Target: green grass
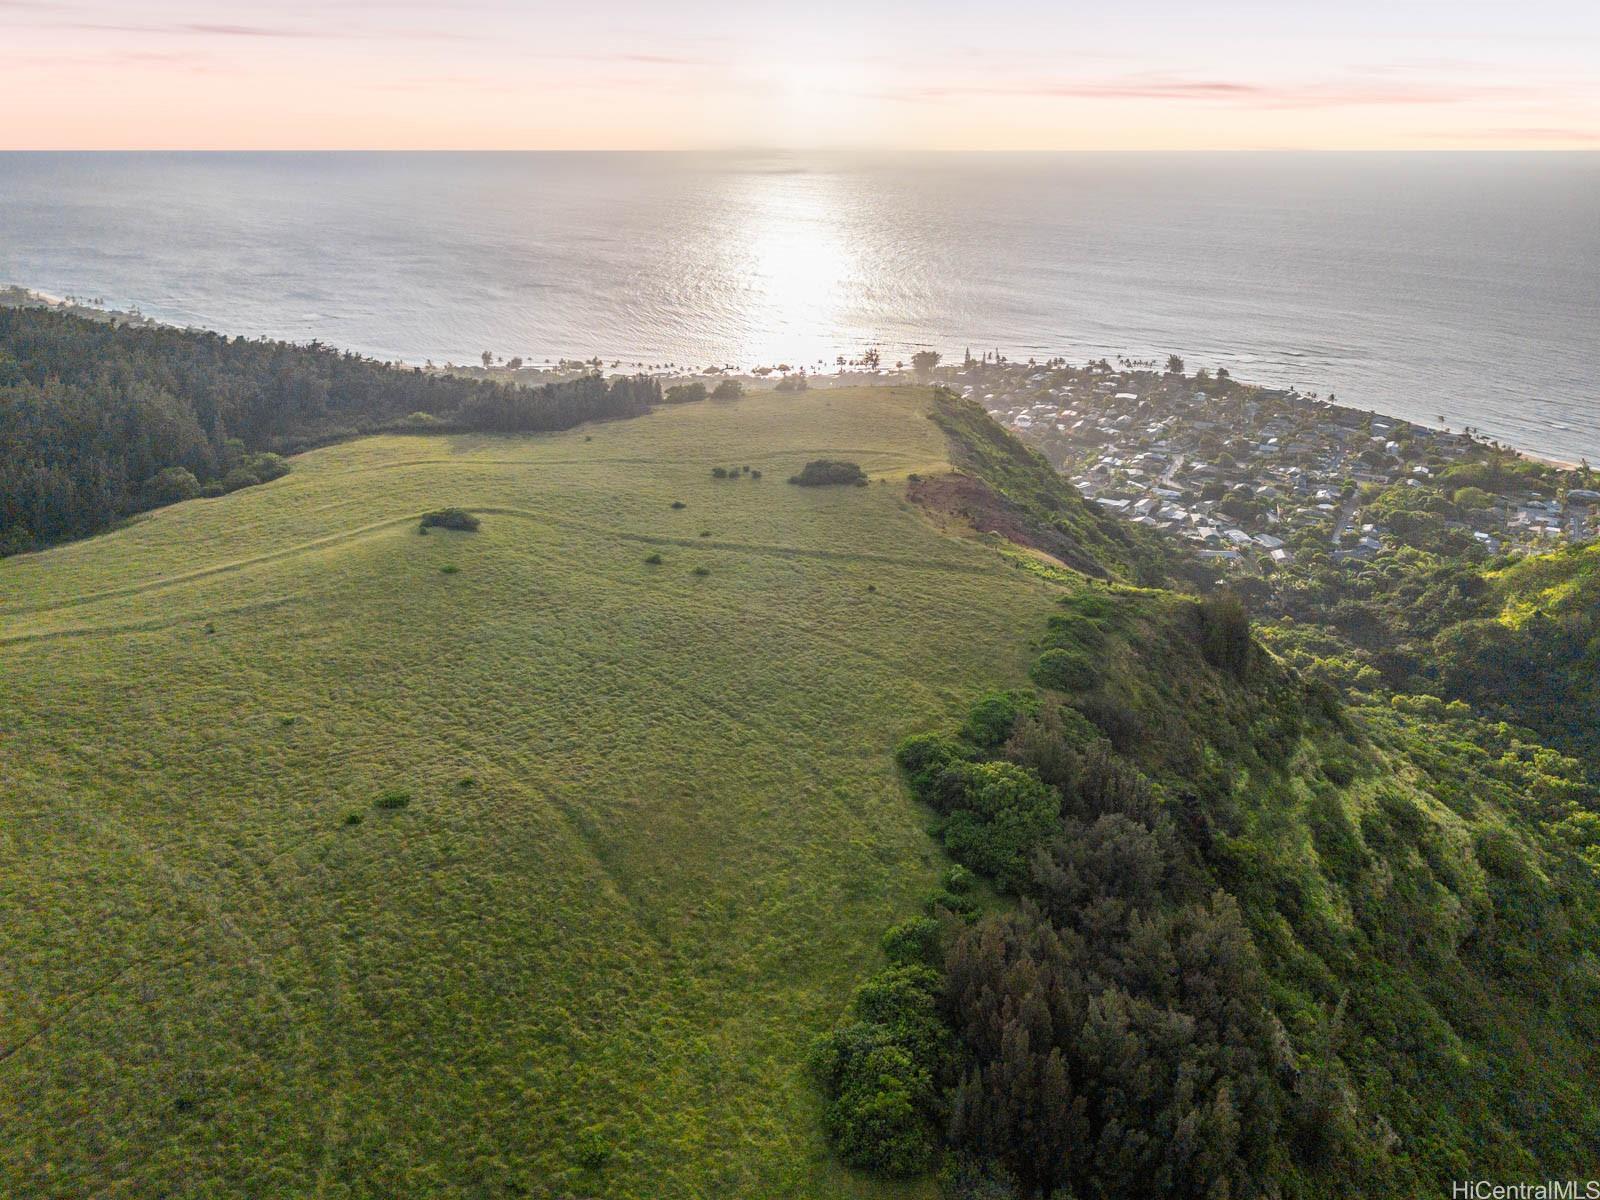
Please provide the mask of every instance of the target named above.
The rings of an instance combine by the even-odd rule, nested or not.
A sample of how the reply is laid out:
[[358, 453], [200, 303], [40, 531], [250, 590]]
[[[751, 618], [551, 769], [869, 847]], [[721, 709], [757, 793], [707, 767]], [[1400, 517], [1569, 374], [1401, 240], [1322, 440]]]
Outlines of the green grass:
[[[541, 437], [380, 437], [313, 452], [273, 484], [162, 510], [103, 537], [0, 562], [0, 1194], [36, 1196], [926, 1196], [848, 1174], [827, 1155], [803, 1052], [878, 962], [881, 930], [916, 911], [942, 865], [890, 758], [905, 732], [948, 723], [976, 692], [1023, 681], [1030, 653], [1015, 631], [1038, 627], [1057, 589], [976, 542], [940, 535], [902, 496], [906, 473], [943, 470], [947, 449], [918, 392], [873, 390], [678, 406], [632, 421]], [[817, 457], [849, 457], [875, 478], [870, 488], [731, 487], [709, 468], [735, 460], [782, 479]], [[414, 536], [418, 514], [447, 505], [471, 509], [482, 530]], [[639, 569], [643, 556], [686, 548], [709, 575]]]

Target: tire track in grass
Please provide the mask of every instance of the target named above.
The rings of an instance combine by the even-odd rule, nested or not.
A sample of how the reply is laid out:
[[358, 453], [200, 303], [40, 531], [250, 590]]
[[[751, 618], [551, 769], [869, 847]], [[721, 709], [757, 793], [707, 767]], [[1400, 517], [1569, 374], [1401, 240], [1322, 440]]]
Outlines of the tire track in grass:
[[59, 629], [0, 635], [0, 646], [41, 642], [78, 637], [101, 636], [115, 636], [128, 633], [154, 632], [223, 617], [284, 607], [304, 601], [305, 596], [280, 597], [217, 609], [143, 621], [116, 624], [71, 626]]
[[257, 565], [279, 561], [319, 549], [355, 540], [421, 518], [418, 512], [398, 516], [288, 546], [263, 554], [230, 561], [124, 587], [79, 595], [52, 602], [15, 606], [0, 606], [0, 615], [28, 615], [82, 606], [105, 600], [145, 594], [149, 592], [244, 570]]
[[[650, 545], [674, 545], [803, 558], [898, 565], [976, 576], [993, 570], [987, 564], [961, 563], [863, 551], [848, 551], [825, 548], [680, 537], [637, 532], [515, 507], [462, 504], [474, 513], [514, 516], [554, 528], [566, 529]], [[7, 616], [38, 615], [148, 593], [237, 572], [363, 538], [421, 519], [419, 510], [253, 556], [120, 588], [65, 598], [61, 600], [0, 609]], [[0, 643], [47, 637], [47, 633], [25, 634], [0, 635]]]

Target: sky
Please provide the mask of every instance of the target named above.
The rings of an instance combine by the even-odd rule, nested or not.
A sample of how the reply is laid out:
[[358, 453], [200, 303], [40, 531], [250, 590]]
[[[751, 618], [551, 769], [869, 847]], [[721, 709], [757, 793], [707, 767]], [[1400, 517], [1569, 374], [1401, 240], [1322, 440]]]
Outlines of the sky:
[[1210, 0], [1096, 0], [787, 0], [588, 0], [584, 2], [301, 0], [0, 0], [0, 149], [709, 149], [762, 147], [959, 150], [1600, 149], [1600, 0]]

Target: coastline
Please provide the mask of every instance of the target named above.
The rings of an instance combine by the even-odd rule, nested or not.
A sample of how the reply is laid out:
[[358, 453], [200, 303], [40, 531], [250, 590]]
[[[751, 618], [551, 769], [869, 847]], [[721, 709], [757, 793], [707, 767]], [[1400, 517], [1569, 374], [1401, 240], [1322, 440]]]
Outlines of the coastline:
[[[136, 305], [125, 310], [107, 307], [101, 302], [57, 295], [23, 284], [0, 282], [0, 307], [33, 307], [46, 308], [91, 320], [125, 323], [141, 327], [208, 328], [196, 325], [182, 326], [145, 315]], [[783, 378], [775, 366], [757, 365], [746, 369], [732, 365], [711, 365], [698, 369], [672, 364], [646, 366], [640, 363], [625, 363], [619, 358], [597, 357], [602, 374], [651, 374], [666, 383], [730, 377], [759, 388]], [[571, 378], [575, 374], [592, 368], [597, 359], [575, 360], [564, 358], [507, 370], [503, 365], [489, 368], [450, 363], [440, 366], [429, 360], [419, 369], [482, 378], [507, 378], [503, 381], [529, 386]], [[815, 373], [806, 376], [813, 387], [829, 387], [908, 384], [916, 380], [911, 370], [902, 368], [869, 368], [853, 362], [830, 375]], [[1581, 470], [1583, 463], [1476, 433], [1477, 440], [1495, 443], [1523, 459], [1563, 471]], [[1328, 410], [1373, 415], [1421, 429], [1447, 432], [1449, 427], [1416, 421], [1376, 409], [1361, 408], [1327, 399]], [[396, 360], [395, 365], [419, 367], [411, 360]], [[1240, 380], [1265, 389], [1272, 385]]]

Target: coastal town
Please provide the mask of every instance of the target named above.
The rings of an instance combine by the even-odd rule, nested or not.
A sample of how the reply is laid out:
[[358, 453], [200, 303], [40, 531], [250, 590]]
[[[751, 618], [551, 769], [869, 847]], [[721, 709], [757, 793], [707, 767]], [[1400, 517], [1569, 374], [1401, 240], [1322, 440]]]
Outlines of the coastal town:
[[1163, 365], [1125, 360], [1071, 366], [1062, 361], [1014, 363], [996, 354], [973, 359], [969, 352], [964, 361], [939, 370], [941, 381], [984, 406], [998, 421], [1038, 449], [1089, 498], [1117, 516], [1185, 538], [1198, 556], [1231, 571], [1266, 574], [1304, 560], [1358, 566], [1400, 547], [1493, 555], [1535, 552], [1600, 535], [1600, 486], [1586, 464], [1568, 468], [1520, 456], [1467, 430], [1453, 432], [1338, 405], [1333, 398], [1239, 384], [1224, 370], [1187, 373], [1175, 355]]

